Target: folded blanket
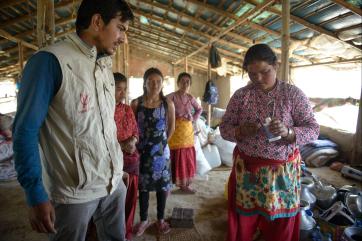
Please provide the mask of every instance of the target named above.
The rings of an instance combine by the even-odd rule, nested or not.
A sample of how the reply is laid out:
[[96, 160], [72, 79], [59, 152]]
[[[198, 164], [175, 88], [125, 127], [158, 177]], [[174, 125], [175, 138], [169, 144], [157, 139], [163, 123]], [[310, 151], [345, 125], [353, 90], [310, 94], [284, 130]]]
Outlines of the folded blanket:
[[330, 147], [337, 148], [338, 146], [338, 145], [330, 140], [326, 139], [324, 140], [316, 140], [309, 144], [310, 146], [315, 147]]

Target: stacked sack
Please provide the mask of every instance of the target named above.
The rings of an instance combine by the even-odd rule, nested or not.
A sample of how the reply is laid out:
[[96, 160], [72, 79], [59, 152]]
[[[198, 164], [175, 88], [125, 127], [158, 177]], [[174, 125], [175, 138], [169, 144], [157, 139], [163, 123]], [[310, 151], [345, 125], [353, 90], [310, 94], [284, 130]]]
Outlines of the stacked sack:
[[7, 181], [15, 179], [17, 175], [14, 167], [13, 152], [11, 134], [11, 130], [12, 126], [13, 118], [9, 116], [0, 114], [0, 182], [3, 181]]
[[339, 155], [338, 146], [337, 144], [328, 139], [319, 139], [315, 141], [313, 141], [313, 142], [303, 146], [300, 148], [301, 152], [302, 159], [308, 167], [309, 166], [318, 167], [326, 165], [331, 159], [335, 158]]

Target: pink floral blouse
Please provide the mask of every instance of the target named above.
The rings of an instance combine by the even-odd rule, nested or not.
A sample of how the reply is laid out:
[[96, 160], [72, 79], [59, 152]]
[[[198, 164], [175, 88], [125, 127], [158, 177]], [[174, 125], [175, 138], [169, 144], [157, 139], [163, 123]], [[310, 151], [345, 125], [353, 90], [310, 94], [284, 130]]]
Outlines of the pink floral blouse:
[[[306, 144], [316, 139], [319, 134], [319, 126], [314, 117], [313, 111], [308, 99], [302, 91], [297, 87], [281, 81], [277, 81], [276, 87], [267, 94], [252, 84], [244, 87], [236, 91], [229, 101], [225, 115], [224, 114], [220, 128], [221, 134], [224, 139], [237, 143], [239, 150], [250, 156], [285, 161], [297, 146]], [[269, 143], [264, 131], [260, 128], [256, 136], [246, 137], [240, 141], [236, 141], [234, 134], [235, 127], [242, 123], [248, 122], [257, 123], [263, 123], [267, 117], [274, 117], [282, 121], [288, 127], [293, 129], [296, 135], [296, 144], [289, 144], [283, 139]]]
[[[167, 97], [173, 101], [175, 106], [175, 113], [176, 119], [183, 118], [191, 121], [195, 121], [198, 119], [202, 112], [202, 107], [197, 103], [195, 98], [192, 95], [188, 94], [181, 95], [176, 92], [170, 93]], [[194, 110], [193, 114], [192, 110]]]

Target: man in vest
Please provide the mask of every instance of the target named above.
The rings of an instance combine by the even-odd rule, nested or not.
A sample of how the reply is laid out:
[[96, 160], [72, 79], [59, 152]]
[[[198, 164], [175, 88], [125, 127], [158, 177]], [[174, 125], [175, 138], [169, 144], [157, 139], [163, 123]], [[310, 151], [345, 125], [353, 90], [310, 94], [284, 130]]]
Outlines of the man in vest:
[[79, 8], [76, 23], [76, 33], [72, 34], [62, 41], [42, 49], [30, 58], [23, 72], [18, 101], [18, 108], [14, 124], [14, 153], [18, 179], [25, 191], [29, 212], [31, 226], [36, 232], [48, 233], [50, 240], [80, 241], [85, 239], [88, 223], [92, 217], [96, 225], [99, 240], [124, 240], [124, 206], [126, 187], [122, 181], [123, 155], [117, 140], [114, 118], [115, 102], [111, 55], [115, 53], [118, 46], [125, 41], [125, 33], [134, 16], [128, 4], [123, 0], [83, 0]]

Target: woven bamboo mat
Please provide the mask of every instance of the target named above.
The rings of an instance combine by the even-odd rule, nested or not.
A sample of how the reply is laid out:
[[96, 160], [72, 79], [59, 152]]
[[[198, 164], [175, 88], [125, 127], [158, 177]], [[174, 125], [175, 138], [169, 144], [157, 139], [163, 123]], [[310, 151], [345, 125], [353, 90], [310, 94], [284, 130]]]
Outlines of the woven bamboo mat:
[[162, 235], [159, 237], [159, 241], [203, 241], [202, 237], [196, 228], [194, 227], [195, 228], [188, 229], [176, 228], [172, 228], [170, 232], [168, 234]]

